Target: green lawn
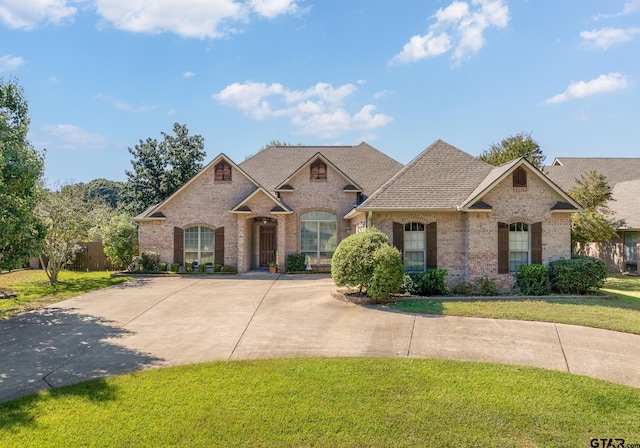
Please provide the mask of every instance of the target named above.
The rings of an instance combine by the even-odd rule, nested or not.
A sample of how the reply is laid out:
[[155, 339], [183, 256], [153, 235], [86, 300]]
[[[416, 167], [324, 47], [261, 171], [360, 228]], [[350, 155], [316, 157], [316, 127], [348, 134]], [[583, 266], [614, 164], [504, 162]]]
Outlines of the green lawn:
[[526, 300], [495, 300], [463, 301], [447, 299], [437, 300], [420, 300], [392, 303], [388, 305], [391, 309], [407, 312], [431, 314], [511, 319], [565, 323], [619, 331], [640, 334], [640, 277], [614, 275], [609, 277], [603, 291], [613, 295], [610, 299], [593, 297], [578, 300], [561, 298]]
[[130, 279], [126, 277], [110, 278], [110, 272], [80, 272], [64, 271], [60, 273], [59, 282], [56, 286], [51, 286], [46, 275], [43, 270], [24, 270], [0, 274], [0, 288], [6, 288], [18, 293], [17, 298], [7, 299], [0, 299], [0, 320], [19, 313], [44, 306], [92, 291], [123, 282]]
[[300, 359], [221, 362], [146, 371], [65, 387], [0, 404], [0, 447], [40, 446], [154, 446], [214, 446], [287, 447], [310, 446], [323, 447], [466, 446], [589, 446], [592, 438], [624, 438], [627, 443], [639, 443], [640, 390], [586, 377], [541, 369], [466, 362], [414, 359]]

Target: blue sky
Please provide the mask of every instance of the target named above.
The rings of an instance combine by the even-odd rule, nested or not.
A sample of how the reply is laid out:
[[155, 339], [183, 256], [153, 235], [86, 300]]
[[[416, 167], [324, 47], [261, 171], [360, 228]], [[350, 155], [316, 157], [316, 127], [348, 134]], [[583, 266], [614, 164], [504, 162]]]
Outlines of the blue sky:
[[188, 126], [190, 133], [204, 136], [208, 162], [222, 151], [238, 163], [273, 139], [309, 145], [350, 145], [365, 141], [405, 164], [435, 140], [442, 139], [475, 156], [507, 136], [529, 131], [551, 163], [554, 157], [640, 157], [640, 0], [447, 0], [437, 1], [415, 0], [145, 0], [0, 0], [0, 77], [17, 79], [29, 100], [31, 121], [30, 139], [37, 149], [46, 148], [47, 183], [87, 182], [97, 178], [125, 181], [131, 158], [127, 150], [148, 137], [161, 138], [160, 132], [171, 132], [174, 121]]

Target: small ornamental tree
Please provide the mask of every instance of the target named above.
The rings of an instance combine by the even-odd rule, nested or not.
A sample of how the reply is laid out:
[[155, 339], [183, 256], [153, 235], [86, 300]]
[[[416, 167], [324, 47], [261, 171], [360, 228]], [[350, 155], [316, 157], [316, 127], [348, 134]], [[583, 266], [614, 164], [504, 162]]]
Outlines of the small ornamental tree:
[[89, 240], [91, 230], [97, 222], [101, 222], [105, 212], [104, 206], [100, 203], [89, 204], [85, 202], [82, 190], [78, 185], [66, 185], [58, 191], [48, 191], [44, 192], [37, 210], [40, 220], [44, 223], [46, 231], [43, 243], [43, 251], [40, 260], [52, 286], [58, 283], [58, 274], [73, 258], [80, 247], [80, 243]]
[[111, 218], [106, 226], [102, 231], [102, 240], [105, 254], [115, 267], [125, 268], [131, 264], [136, 248], [136, 230], [130, 219], [127, 215], [116, 215]]
[[[395, 291], [391, 290], [388, 292], [396, 292], [402, 284], [403, 270], [400, 255], [396, 249], [393, 255], [385, 248], [390, 247], [387, 235], [375, 229], [369, 229], [365, 231], [354, 234], [341, 241], [334, 253], [332, 260], [332, 277], [337, 286], [348, 286], [358, 288], [360, 295], [364, 292], [369, 293], [373, 283], [377, 286], [373, 287], [373, 293], [379, 298], [383, 290], [390, 290], [389, 286], [383, 286], [383, 276], [387, 275], [392, 278], [398, 277], [397, 287], [395, 281], [391, 281], [391, 285]], [[398, 264], [395, 259], [399, 260]]]

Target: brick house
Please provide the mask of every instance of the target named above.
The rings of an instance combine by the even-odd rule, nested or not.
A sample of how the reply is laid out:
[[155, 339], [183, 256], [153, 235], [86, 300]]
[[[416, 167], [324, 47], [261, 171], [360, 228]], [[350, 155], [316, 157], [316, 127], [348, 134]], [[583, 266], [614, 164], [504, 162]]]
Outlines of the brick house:
[[272, 260], [284, 267], [287, 254], [302, 253], [310, 257], [313, 267], [328, 269], [333, 251], [339, 242], [351, 233], [369, 227], [380, 229], [402, 253], [406, 270], [421, 270], [432, 267], [448, 269], [450, 285], [484, 276], [491, 277], [505, 290], [513, 285], [513, 273], [520, 264], [543, 263], [570, 256], [570, 214], [581, 209], [566, 193], [524, 159], [518, 159], [495, 168], [439, 139], [405, 166], [365, 143], [355, 146], [323, 147], [271, 146], [237, 165], [222, 153], [168, 199], [138, 216], [140, 249], [158, 251], [163, 262], [232, 264], [241, 272], [267, 266]]
[[587, 254], [593, 256], [602, 258], [606, 262], [610, 272], [638, 274], [638, 253], [640, 246], [640, 158], [571, 158], [561, 157], [555, 159], [551, 166], [545, 167], [544, 171], [550, 179], [566, 191], [569, 191], [576, 186], [575, 180], [591, 171], [595, 171], [604, 175], [608, 184], [611, 188], [613, 200], [608, 205], [614, 219], [623, 223], [618, 230], [618, 238], [606, 243], [594, 242], [587, 247]]

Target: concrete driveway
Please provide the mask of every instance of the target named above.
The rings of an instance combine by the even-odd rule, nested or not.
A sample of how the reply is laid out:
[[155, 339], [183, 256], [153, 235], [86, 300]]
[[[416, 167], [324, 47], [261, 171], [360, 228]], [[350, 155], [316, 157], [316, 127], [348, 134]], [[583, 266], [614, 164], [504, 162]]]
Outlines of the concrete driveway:
[[61, 385], [145, 368], [207, 361], [310, 356], [351, 356], [420, 357], [482, 361], [535, 366], [592, 376], [640, 388], [640, 336], [561, 324], [488, 319], [409, 315], [346, 303], [332, 298], [330, 292], [335, 286], [328, 276], [295, 276], [260, 274], [247, 274], [235, 277], [139, 278], [130, 282], [68, 300], [43, 309], [0, 322], [0, 401]]

